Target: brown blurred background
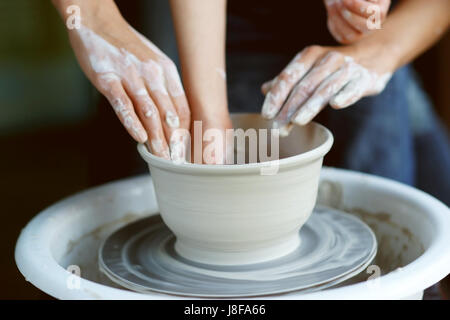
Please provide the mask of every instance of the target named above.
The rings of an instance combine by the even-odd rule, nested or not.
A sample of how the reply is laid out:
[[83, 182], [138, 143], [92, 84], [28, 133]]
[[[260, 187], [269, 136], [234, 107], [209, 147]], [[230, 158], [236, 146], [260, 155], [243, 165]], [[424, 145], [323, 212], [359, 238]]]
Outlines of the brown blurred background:
[[[28, 283], [18, 271], [14, 262], [14, 246], [20, 231], [32, 217], [47, 206], [64, 197], [89, 187], [113, 180], [144, 172], [145, 166], [136, 153], [135, 144], [122, 128], [111, 109], [87, 81], [78, 66], [69, 45], [63, 24], [49, 0], [0, 0], [0, 93], [0, 159], [1, 177], [0, 188], [3, 223], [0, 242], [1, 289], [0, 299], [36, 299], [48, 297]], [[437, 45], [414, 62], [437, 112], [448, 127], [450, 123], [450, 92], [449, 88], [450, 72], [450, 37], [448, 33]], [[166, 0], [138, 1], [123, 1], [115, 1], [129, 22], [146, 35], [171, 57], [176, 60], [171, 23]]]

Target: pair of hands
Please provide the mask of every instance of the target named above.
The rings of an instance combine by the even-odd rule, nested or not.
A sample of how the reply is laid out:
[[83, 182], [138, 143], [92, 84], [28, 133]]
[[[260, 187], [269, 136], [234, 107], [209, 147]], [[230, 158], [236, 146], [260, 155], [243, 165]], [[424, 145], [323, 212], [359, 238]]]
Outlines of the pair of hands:
[[[188, 152], [188, 134], [191, 127], [191, 112], [175, 65], [170, 59], [147, 39], [137, 32], [116, 12], [107, 12], [103, 10], [101, 18], [95, 17], [86, 20], [93, 23], [71, 31], [69, 35], [72, 46], [83, 70], [95, 87], [108, 99], [120, 120], [131, 136], [138, 142], [146, 142], [154, 155], [178, 162], [183, 162]], [[273, 80], [263, 85], [262, 90], [266, 97], [262, 111], [263, 116], [271, 119], [275, 118], [274, 126], [281, 129], [280, 134], [287, 134], [293, 122], [302, 125], [307, 123], [325, 106], [329, 103], [336, 108], [341, 108], [351, 105], [364, 96], [379, 93], [384, 87], [393, 69], [392, 64], [380, 60], [376, 48], [361, 48], [351, 46], [333, 47], [312, 46], [305, 49]], [[358, 40], [371, 30], [365, 29], [362, 21], [367, 19], [367, 6], [377, 0], [368, 1], [358, 0], [325, 0], [328, 16], [329, 30], [339, 42], [348, 43]], [[222, 130], [230, 128], [230, 119], [214, 119], [203, 114], [203, 127], [211, 127], [208, 121], [214, 123], [213, 127]], [[383, 5], [387, 12], [389, 0], [378, 0]]]

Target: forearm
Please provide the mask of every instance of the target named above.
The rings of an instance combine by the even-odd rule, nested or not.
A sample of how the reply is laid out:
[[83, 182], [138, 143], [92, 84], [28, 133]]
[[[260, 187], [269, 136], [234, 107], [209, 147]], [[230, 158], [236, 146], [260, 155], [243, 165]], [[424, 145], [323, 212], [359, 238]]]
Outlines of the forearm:
[[393, 69], [396, 69], [410, 62], [434, 44], [446, 31], [450, 23], [450, 0], [402, 0], [388, 17], [382, 29], [375, 32], [370, 36], [360, 41], [356, 46], [362, 48], [369, 46], [383, 46], [385, 54], [393, 56]]
[[67, 20], [69, 16], [73, 14], [73, 11], [68, 11], [69, 7], [74, 5], [79, 7], [81, 20], [84, 25], [90, 27], [94, 24], [106, 24], [111, 23], [117, 19], [117, 18], [122, 19], [122, 17], [114, 1], [112, 0], [52, 0], [53, 5], [57, 10], [61, 16], [63, 20]]
[[226, 0], [171, 0], [171, 5], [178, 45], [185, 89], [191, 109], [193, 120], [209, 120], [213, 122], [228, 116], [225, 74], [225, 41], [226, 9]]

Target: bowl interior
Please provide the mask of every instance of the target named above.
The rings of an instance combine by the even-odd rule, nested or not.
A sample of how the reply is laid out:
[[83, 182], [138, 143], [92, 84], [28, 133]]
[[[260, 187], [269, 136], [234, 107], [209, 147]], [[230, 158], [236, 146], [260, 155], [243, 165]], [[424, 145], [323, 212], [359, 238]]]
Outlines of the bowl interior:
[[[289, 135], [285, 137], [280, 136], [279, 143], [279, 159], [291, 157], [310, 151], [324, 144], [329, 139], [330, 133], [326, 128], [314, 122], [312, 122], [307, 125], [303, 126], [294, 125]], [[271, 141], [269, 132], [272, 127], [272, 121], [264, 119], [258, 113], [233, 113], [231, 117], [234, 129], [240, 128], [246, 130], [251, 128], [258, 129], [268, 129], [267, 142], [268, 150], [271, 150]], [[247, 138], [245, 149], [246, 153], [248, 153], [248, 140]]]
[[[221, 173], [226, 174], [232, 171], [237, 172], [259, 173], [260, 168], [268, 166], [285, 167], [303, 164], [323, 157], [330, 149], [333, 143], [333, 136], [329, 130], [320, 124], [312, 122], [305, 126], [294, 126], [287, 137], [278, 137], [272, 130], [272, 121], [263, 119], [259, 113], [235, 113], [231, 115], [234, 132], [234, 162], [227, 158], [227, 164], [201, 164], [189, 162], [180, 164], [152, 155], [145, 144], [138, 144], [138, 151], [150, 167], [156, 167], [170, 171], [194, 173], [198, 174]], [[272, 141], [278, 144], [278, 146], [272, 146]], [[198, 137], [193, 137], [193, 141], [197, 141]], [[258, 129], [267, 129], [265, 132]], [[259, 140], [260, 137], [266, 141]], [[240, 133], [238, 129], [242, 129]]]

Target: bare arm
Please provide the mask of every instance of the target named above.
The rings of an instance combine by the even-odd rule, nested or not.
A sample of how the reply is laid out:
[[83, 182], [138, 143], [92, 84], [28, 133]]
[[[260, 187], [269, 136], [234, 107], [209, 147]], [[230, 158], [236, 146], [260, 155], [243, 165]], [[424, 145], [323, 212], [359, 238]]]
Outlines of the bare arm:
[[381, 45], [392, 55], [395, 61], [394, 68], [396, 69], [410, 62], [434, 44], [446, 31], [450, 23], [450, 0], [402, 0], [389, 16], [382, 29], [358, 43], [358, 47]]
[[228, 110], [225, 71], [226, 0], [171, 0], [171, 5], [182, 68], [182, 74], [187, 96], [191, 109], [192, 121], [202, 120], [203, 130], [211, 128], [223, 130], [231, 127]]

